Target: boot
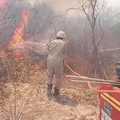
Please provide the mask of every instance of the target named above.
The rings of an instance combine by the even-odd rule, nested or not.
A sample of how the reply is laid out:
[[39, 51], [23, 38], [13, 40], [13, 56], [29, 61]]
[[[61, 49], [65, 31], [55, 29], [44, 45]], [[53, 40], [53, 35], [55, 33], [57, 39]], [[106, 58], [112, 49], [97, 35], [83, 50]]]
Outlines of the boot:
[[47, 90], [47, 94], [49, 101], [52, 97], [52, 87], [53, 85], [52, 84], [48, 84]]
[[54, 90], [54, 94], [53, 95], [54, 97], [58, 97], [60, 94], [60, 93], [59, 89], [55, 87]]

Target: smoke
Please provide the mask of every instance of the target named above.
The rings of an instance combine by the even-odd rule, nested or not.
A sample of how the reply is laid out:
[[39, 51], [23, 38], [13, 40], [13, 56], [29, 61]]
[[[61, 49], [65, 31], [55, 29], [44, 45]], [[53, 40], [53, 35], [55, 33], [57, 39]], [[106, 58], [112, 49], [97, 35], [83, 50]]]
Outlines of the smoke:
[[8, 0], [0, 0], [0, 9], [3, 9], [7, 6]]
[[[0, 43], [1, 47], [3, 46], [7, 46], [7, 45], [12, 38], [12, 35], [13, 37], [15, 31], [21, 20], [21, 16], [22, 18], [21, 14], [23, 10], [27, 10], [29, 9], [28, 5], [29, 7], [28, 3], [24, 2], [24, 5], [23, 2], [19, 2], [18, 0], [11, 0], [7, 1], [7, 0], [2, 0], [7, 2], [3, 2], [2, 4], [1, 0], [0, 1], [1, 4], [0, 5], [6, 5], [5, 8], [0, 11], [0, 37], [1, 35]], [[6, 3], [8, 4], [5, 4]]]

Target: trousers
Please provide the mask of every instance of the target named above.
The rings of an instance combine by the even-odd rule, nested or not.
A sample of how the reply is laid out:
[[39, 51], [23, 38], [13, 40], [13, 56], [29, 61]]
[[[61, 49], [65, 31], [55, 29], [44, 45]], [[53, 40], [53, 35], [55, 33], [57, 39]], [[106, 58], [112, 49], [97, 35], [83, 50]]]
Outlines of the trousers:
[[54, 60], [56, 59], [52, 60], [54, 59], [49, 60], [49, 58], [47, 62], [47, 66], [48, 80], [48, 84], [53, 84], [56, 88], [60, 89], [62, 85], [62, 83], [64, 79], [64, 67], [63, 60]]

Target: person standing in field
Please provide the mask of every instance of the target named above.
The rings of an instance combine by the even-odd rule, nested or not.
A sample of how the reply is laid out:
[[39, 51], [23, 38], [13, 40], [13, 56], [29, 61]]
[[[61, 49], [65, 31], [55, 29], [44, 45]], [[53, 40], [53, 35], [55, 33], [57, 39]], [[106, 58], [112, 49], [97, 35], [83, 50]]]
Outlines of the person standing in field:
[[[63, 31], [59, 31], [56, 35], [56, 39], [53, 40], [49, 42], [47, 46], [48, 48], [47, 66], [48, 78], [47, 90], [47, 94], [48, 98], [51, 98], [52, 96], [56, 97], [60, 95], [60, 90], [62, 83], [62, 82], [64, 79], [64, 55], [65, 43], [67, 43], [63, 40], [65, 40], [65, 32]], [[55, 78], [55, 80], [53, 83], [53, 79]], [[53, 89], [53, 93], [52, 91]]]

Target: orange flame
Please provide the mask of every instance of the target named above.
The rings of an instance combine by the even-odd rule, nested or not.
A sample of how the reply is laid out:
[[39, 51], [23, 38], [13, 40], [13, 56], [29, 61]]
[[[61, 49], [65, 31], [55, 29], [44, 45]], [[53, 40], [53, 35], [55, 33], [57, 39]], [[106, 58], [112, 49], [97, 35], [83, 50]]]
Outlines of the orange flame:
[[15, 48], [19, 47], [22, 43], [23, 45], [24, 39], [25, 27], [26, 27], [28, 23], [29, 13], [29, 12], [24, 10], [22, 13], [21, 21], [17, 28], [16, 29], [13, 36], [11, 41], [10, 42], [10, 47], [14, 49]]
[[11, 45], [9, 47], [16, 50], [14, 51], [15, 53], [15, 58], [19, 59], [23, 59], [24, 57], [24, 52], [21, 52], [23, 51], [18, 48], [24, 48], [23, 42], [24, 44], [24, 39], [25, 27], [27, 26], [29, 17], [29, 12], [24, 10], [21, 15], [21, 21], [19, 25], [17, 27], [12, 38], [12, 40], [11, 40], [9, 45]]

